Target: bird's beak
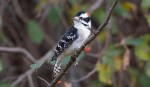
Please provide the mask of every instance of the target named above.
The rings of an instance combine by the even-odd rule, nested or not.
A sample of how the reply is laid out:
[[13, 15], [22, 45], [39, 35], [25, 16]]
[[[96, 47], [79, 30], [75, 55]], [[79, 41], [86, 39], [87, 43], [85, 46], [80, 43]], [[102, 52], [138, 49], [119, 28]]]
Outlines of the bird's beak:
[[71, 18], [76, 21], [79, 21], [79, 19], [80, 18], [76, 17]]

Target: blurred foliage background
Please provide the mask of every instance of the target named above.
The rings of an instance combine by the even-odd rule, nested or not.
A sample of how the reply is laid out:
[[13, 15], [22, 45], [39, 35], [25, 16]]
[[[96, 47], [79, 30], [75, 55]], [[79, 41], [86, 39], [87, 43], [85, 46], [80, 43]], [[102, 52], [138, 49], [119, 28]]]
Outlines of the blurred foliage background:
[[[45, 87], [47, 84], [37, 78], [34, 72], [29, 75], [26, 75], [31, 69], [30, 65], [36, 61], [41, 59], [46, 53], [54, 47], [68, 27], [72, 25], [73, 23], [71, 18], [79, 11], [82, 10], [88, 11], [91, 15], [92, 21], [92, 29], [93, 31], [97, 29], [99, 25], [103, 22], [108, 12], [113, 0], [0, 0], [0, 87]], [[58, 87], [150, 87], [150, 22], [150, 0], [120, 0], [112, 16], [109, 24], [101, 33], [89, 46], [91, 50], [82, 54], [81, 53], [79, 65], [75, 67], [71, 67], [67, 74], [61, 80], [58, 84]], [[32, 68], [39, 67], [38, 71], [38, 75], [42, 77], [49, 82], [51, 81], [53, 65], [55, 63], [45, 63], [42, 66], [38, 64]], [[16, 48], [24, 49], [36, 58], [32, 61], [27, 58], [30, 56], [23, 55], [24, 51], [16, 50]], [[70, 58], [68, 58], [63, 62], [65, 62]], [[86, 78], [82, 77], [86, 76]]]

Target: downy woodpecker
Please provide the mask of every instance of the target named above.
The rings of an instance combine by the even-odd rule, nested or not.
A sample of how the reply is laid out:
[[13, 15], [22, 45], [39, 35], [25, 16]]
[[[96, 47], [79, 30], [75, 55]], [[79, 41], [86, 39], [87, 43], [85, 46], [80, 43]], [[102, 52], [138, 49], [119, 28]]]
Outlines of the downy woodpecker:
[[69, 55], [72, 55], [76, 50], [80, 49], [80, 48], [89, 36], [91, 33], [91, 19], [88, 13], [84, 12], [85, 11], [81, 11], [77, 13], [73, 19], [74, 25], [68, 29], [62, 37], [60, 41], [58, 43], [54, 51], [54, 54], [51, 60], [54, 61], [52, 60], [56, 60], [56, 62], [54, 66], [53, 73], [54, 73], [53, 78], [54, 78], [60, 73], [61, 69], [61, 62], [63, 59], [65, 57]]

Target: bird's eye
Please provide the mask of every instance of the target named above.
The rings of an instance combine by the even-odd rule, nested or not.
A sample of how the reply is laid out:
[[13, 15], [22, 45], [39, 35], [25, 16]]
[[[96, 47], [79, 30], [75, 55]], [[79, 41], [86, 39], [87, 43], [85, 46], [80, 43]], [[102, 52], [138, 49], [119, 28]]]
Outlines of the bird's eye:
[[79, 20], [82, 20], [84, 18], [80, 17], [79, 16]]

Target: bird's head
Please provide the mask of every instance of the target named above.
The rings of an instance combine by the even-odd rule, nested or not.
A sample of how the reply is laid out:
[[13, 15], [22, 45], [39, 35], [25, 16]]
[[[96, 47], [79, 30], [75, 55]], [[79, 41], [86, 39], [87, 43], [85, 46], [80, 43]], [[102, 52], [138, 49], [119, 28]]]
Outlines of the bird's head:
[[82, 26], [87, 28], [90, 29], [91, 29], [91, 19], [89, 13], [82, 11], [78, 12], [75, 16], [74, 18], [73, 16], [74, 24], [74, 25], [78, 27], [78, 26]]

